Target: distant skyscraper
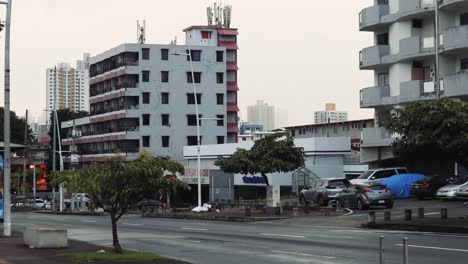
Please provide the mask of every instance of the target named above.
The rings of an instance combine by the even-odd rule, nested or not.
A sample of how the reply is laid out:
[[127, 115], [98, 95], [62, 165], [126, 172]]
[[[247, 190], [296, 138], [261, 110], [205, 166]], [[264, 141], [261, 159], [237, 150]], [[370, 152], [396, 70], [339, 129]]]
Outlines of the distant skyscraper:
[[86, 52], [83, 56], [83, 60], [78, 60], [77, 63], [76, 68], [72, 68], [69, 63], [59, 63], [56, 67], [47, 69], [47, 95], [46, 110], [54, 110], [54, 103], [56, 109], [69, 109], [72, 111], [89, 111], [89, 64], [90, 54]]
[[336, 104], [334, 103], [327, 103], [326, 105], [326, 109], [323, 111], [315, 111], [314, 114], [314, 123], [317, 124], [327, 123], [340, 122], [347, 121], [348, 119], [348, 113], [345, 111], [336, 111]]
[[249, 123], [263, 125], [264, 131], [270, 131], [274, 129], [275, 127], [275, 110], [274, 106], [271, 106], [267, 103], [261, 100], [257, 100], [256, 105], [250, 106], [248, 106], [247, 111], [247, 118]]
[[289, 126], [288, 119], [288, 111], [285, 109], [276, 108], [275, 111], [275, 128], [283, 128]]

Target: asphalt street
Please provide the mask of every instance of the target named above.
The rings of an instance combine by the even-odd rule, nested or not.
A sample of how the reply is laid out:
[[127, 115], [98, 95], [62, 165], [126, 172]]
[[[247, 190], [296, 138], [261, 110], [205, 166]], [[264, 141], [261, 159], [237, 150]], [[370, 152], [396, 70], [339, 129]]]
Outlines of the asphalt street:
[[[250, 263], [314, 263], [321, 264], [344, 263], [378, 263], [378, 242], [380, 236], [384, 236], [385, 254], [385, 263], [402, 263], [403, 256], [402, 241], [406, 236], [409, 241], [409, 259], [411, 264], [444, 263], [468, 263], [468, 236], [462, 235], [396, 231], [379, 231], [360, 229], [343, 225], [337, 226], [341, 220], [347, 222], [347, 216], [332, 220], [325, 217], [305, 217], [276, 221], [248, 223], [235, 223], [225, 222], [142, 218], [137, 215], [131, 215], [122, 218], [119, 222], [119, 234], [122, 245], [128, 249], [153, 252], [166, 256], [195, 263], [221, 263], [225, 264]], [[20, 230], [29, 225], [36, 225], [58, 227], [68, 229], [70, 238], [107, 246], [111, 245], [111, 234], [109, 217], [89, 216], [65, 216], [30, 213], [18, 213], [13, 215], [13, 229]]]

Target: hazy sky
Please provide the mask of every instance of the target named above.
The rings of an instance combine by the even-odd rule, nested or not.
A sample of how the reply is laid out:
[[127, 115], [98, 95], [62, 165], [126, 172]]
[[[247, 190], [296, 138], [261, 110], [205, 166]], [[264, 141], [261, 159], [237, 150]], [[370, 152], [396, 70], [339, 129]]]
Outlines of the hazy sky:
[[[348, 110], [351, 119], [372, 117], [372, 111], [359, 109], [359, 89], [373, 85], [372, 72], [358, 70], [358, 50], [372, 44], [372, 34], [358, 32], [358, 13], [363, 8], [372, 5], [372, 0], [347, 0], [333, 1], [299, 0], [283, 1], [273, 0], [226, 0], [222, 2], [233, 6], [232, 27], [239, 28], [239, 105], [244, 119], [247, 105], [255, 104], [255, 100], [263, 100], [277, 107], [289, 110], [289, 125], [313, 123], [313, 111], [323, 109], [326, 102], [336, 102], [338, 110]], [[39, 117], [45, 108], [46, 88], [46, 68], [61, 62], [70, 62], [73, 66], [85, 51], [93, 55], [103, 52], [120, 44], [136, 42], [136, 19], [146, 19], [147, 31], [146, 43], [165, 44], [177, 36], [180, 45], [185, 42], [182, 30], [191, 25], [203, 25], [207, 23], [206, 7], [212, 4], [211, 0], [14, 0], [12, 20], [12, 68], [11, 91], [12, 109], [22, 116], [27, 108], [33, 116]], [[3, 107], [3, 50], [0, 52], [1, 66], [1, 104]], [[5, 8], [0, 6], [0, 19], [5, 20]], [[4, 37], [2, 33], [0, 41], [3, 48]]]

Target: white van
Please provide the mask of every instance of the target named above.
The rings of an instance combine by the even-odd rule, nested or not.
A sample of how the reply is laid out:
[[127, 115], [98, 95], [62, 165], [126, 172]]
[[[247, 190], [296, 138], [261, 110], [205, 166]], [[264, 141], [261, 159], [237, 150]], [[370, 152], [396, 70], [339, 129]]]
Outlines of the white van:
[[403, 167], [396, 167], [392, 168], [384, 168], [374, 169], [366, 171], [363, 173], [357, 178], [350, 181], [353, 184], [366, 184], [374, 182], [378, 182], [388, 178], [395, 175], [401, 174], [408, 173], [408, 172], [407, 168]]

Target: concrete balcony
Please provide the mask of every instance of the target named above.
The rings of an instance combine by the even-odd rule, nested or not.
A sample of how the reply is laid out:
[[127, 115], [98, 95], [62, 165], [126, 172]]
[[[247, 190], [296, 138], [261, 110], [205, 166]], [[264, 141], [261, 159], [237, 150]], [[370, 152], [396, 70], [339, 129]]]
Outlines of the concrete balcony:
[[363, 108], [374, 108], [378, 106], [382, 105], [382, 98], [390, 96], [390, 87], [388, 86], [378, 86], [376, 87], [365, 88], [360, 91], [360, 107]]
[[449, 97], [455, 97], [468, 96], [468, 73], [466, 72], [462, 72], [457, 74], [444, 77], [441, 81], [441, 89], [443, 86], [444, 92], [444, 96]]
[[423, 38], [419, 36], [412, 37], [400, 40], [399, 45], [400, 49], [398, 55], [394, 58], [394, 62], [409, 60], [416, 59], [421, 59], [425, 57], [430, 56], [434, 54], [434, 38], [432, 37]]
[[468, 49], [468, 25], [463, 25], [446, 30], [441, 37], [441, 46], [443, 47], [443, 51], [449, 53], [454, 53], [461, 52], [465, 53]]
[[440, 8], [444, 10], [455, 11], [459, 11], [460, 9], [467, 8], [468, 6], [468, 0], [443, 0], [441, 4], [440, 3]]
[[362, 130], [361, 141], [362, 139], [361, 146], [362, 147], [382, 147], [389, 146], [393, 143], [394, 139], [388, 131], [383, 127], [374, 127], [372, 128], [365, 128]]
[[383, 60], [381, 59], [385, 56], [388, 56], [390, 52], [390, 47], [387, 45], [378, 45], [370, 47], [369, 47], [362, 50], [359, 55], [359, 61], [360, 69], [373, 69], [378, 66], [382, 64]]
[[389, 6], [387, 5], [376, 5], [369, 7], [362, 10], [359, 15], [359, 26], [361, 31], [373, 31], [377, 29], [381, 26], [383, 26], [384, 25], [380, 22], [382, 21], [382, 17], [389, 14]]

